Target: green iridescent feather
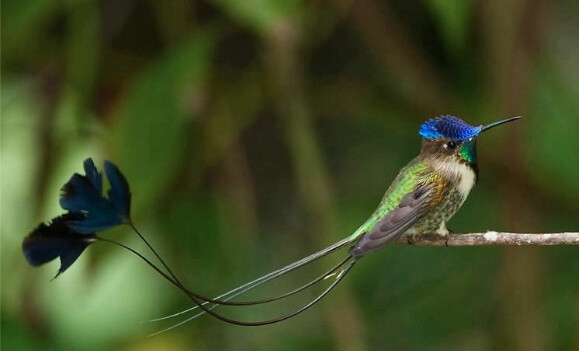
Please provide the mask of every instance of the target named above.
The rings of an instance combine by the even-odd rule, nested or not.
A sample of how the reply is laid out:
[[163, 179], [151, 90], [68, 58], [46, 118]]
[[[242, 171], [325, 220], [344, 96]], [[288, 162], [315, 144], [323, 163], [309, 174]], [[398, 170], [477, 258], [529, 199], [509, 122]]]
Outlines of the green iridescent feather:
[[366, 233], [372, 228], [389, 212], [398, 206], [402, 198], [407, 194], [412, 192], [419, 184], [441, 181], [443, 180], [435, 174], [429, 164], [423, 161], [420, 157], [415, 157], [408, 165], [401, 169], [399, 173], [384, 195], [378, 207], [368, 220], [349, 237], [353, 241], [357, 239]]

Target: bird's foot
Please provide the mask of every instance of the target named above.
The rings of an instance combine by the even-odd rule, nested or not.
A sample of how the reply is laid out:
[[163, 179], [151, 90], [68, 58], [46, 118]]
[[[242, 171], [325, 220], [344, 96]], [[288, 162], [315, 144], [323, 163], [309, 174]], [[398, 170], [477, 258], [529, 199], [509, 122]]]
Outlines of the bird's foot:
[[448, 242], [449, 238], [449, 234], [453, 234], [455, 232], [449, 229], [447, 229], [447, 233], [443, 236], [445, 236], [445, 246], [447, 247], [449, 246]]

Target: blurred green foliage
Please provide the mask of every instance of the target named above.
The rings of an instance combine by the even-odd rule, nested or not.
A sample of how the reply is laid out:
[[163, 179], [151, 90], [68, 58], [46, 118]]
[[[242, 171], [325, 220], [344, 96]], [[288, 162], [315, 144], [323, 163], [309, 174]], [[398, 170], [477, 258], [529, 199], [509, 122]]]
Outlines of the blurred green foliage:
[[[188, 300], [129, 254], [105, 245], [92, 247], [68, 272], [54, 282], [49, 281], [58, 263], [35, 270], [26, 264], [20, 250], [21, 239], [39, 222], [59, 214], [58, 189], [87, 157], [112, 160], [124, 171], [132, 187], [134, 219], [189, 286], [205, 294], [218, 293], [314, 251], [351, 233], [368, 216], [399, 169], [419, 152], [418, 125], [427, 118], [445, 113], [457, 114], [473, 124], [483, 124], [516, 114], [525, 118], [480, 138], [481, 181], [449, 226], [457, 232], [476, 232], [488, 229], [527, 232], [555, 232], [579, 229], [579, 45], [578, 2], [569, 1], [326, 1], [270, 0], [248, 1], [79, 1], [7, 0], [2, 2], [1, 201], [2, 348], [8, 350], [380, 350], [577, 350], [579, 346], [579, 256], [576, 248], [439, 248], [391, 246], [363, 260], [351, 276], [322, 303], [291, 321], [263, 328], [234, 327], [205, 318], [152, 339], [145, 336], [170, 324], [142, 324], [138, 322], [185, 308]], [[142, 245], [125, 227], [104, 233], [143, 249]], [[264, 311], [236, 313], [240, 319], [254, 319], [282, 312], [284, 305]], [[263, 294], [295, 284], [304, 274], [265, 288]], [[333, 262], [329, 259], [308, 271], [312, 274]]]

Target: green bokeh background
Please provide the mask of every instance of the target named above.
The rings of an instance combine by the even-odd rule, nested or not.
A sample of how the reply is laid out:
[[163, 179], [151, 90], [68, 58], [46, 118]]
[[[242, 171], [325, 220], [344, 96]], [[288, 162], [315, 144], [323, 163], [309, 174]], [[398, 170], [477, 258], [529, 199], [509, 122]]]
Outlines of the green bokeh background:
[[[147, 324], [139, 323], [189, 306], [186, 298], [130, 254], [105, 244], [94, 245], [63, 275], [51, 283], [58, 262], [36, 269], [26, 263], [20, 251], [21, 239], [38, 224], [63, 212], [58, 206], [59, 187], [92, 156], [100, 167], [106, 158], [117, 164], [128, 178], [133, 194], [133, 218], [187, 285], [206, 295], [216, 294], [315, 251], [353, 232], [368, 216], [399, 169], [419, 152], [418, 126], [427, 118], [450, 112], [478, 125], [517, 114], [525, 118], [483, 135], [478, 144], [481, 174], [477, 187], [448, 227], [457, 232], [502, 231], [535, 232], [578, 231], [579, 223], [579, 5], [576, 1], [472, 0], [379, 1], [218, 0], [208, 1], [93, 1], [6, 0], [2, 2], [1, 163], [1, 347], [5, 350], [579, 350], [579, 251], [576, 247], [498, 248], [449, 248], [390, 246], [362, 260], [344, 283], [320, 304], [295, 319], [273, 326], [253, 328], [230, 326], [206, 317], [151, 339], [145, 336], [170, 325], [169, 321]], [[331, 258], [256, 293], [261, 296], [284, 290], [335, 262]], [[295, 304], [288, 303], [261, 310], [234, 310], [230, 316], [255, 320], [283, 312]], [[124, 226], [102, 234], [141, 249], [145, 246]]]

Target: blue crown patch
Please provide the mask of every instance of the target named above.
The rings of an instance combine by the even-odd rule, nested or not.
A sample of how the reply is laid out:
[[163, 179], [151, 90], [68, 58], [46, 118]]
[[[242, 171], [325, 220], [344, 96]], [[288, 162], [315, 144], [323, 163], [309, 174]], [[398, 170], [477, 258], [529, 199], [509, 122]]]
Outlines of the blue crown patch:
[[422, 124], [418, 133], [425, 139], [436, 139], [443, 138], [455, 141], [464, 141], [477, 136], [481, 133], [483, 127], [479, 126], [475, 127], [470, 125], [461, 119], [457, 117], [449, 115], [445, 115], [439, 117], [433, 118]]

